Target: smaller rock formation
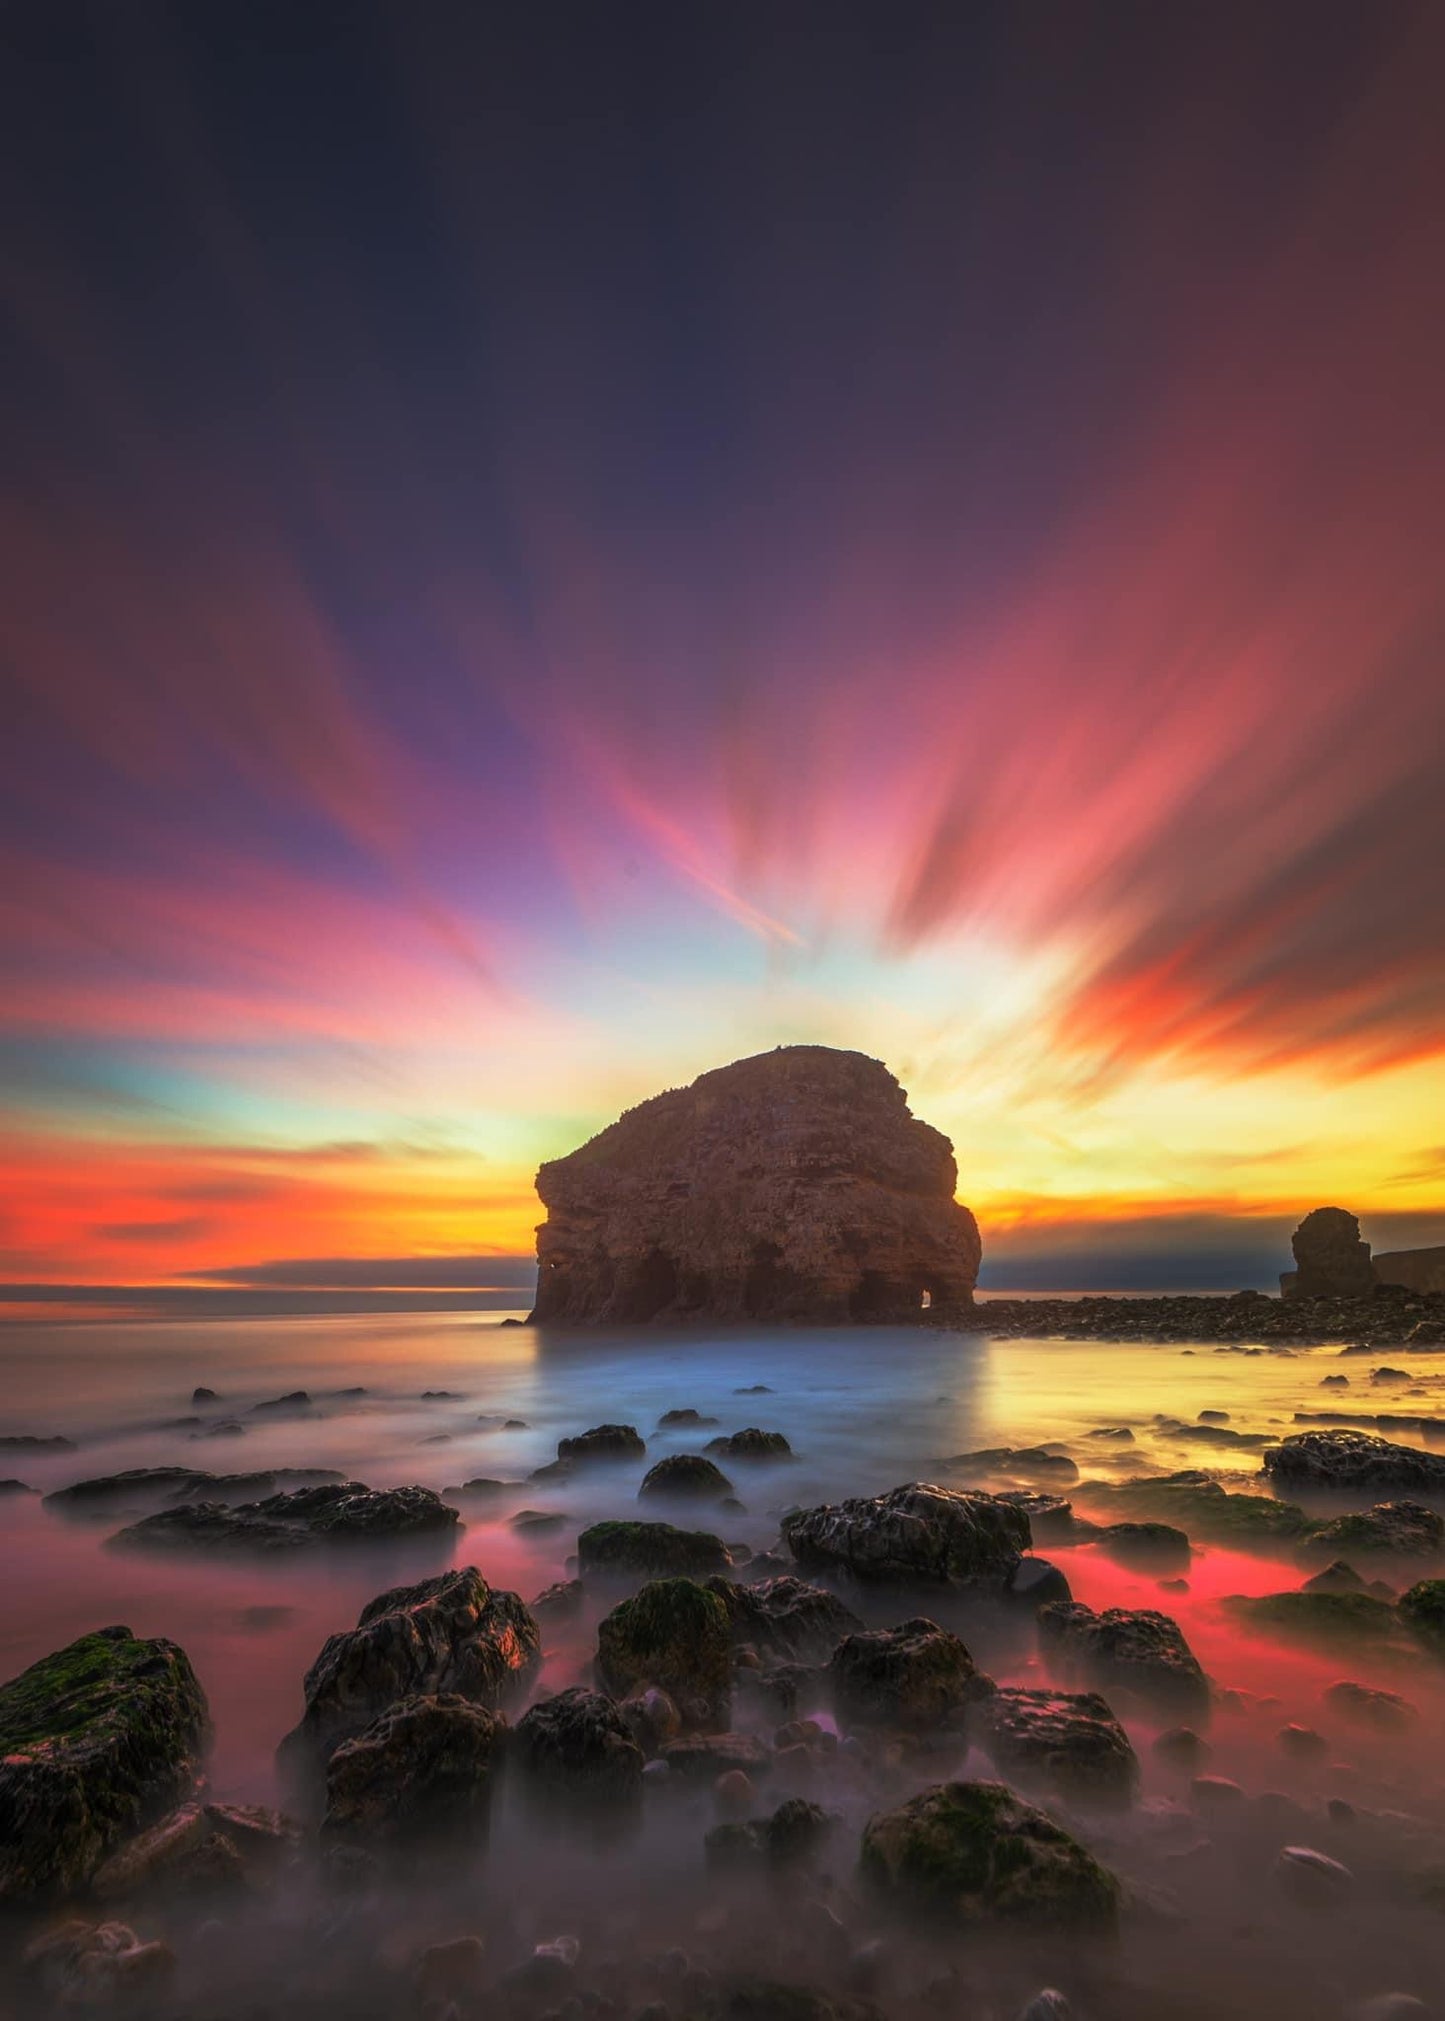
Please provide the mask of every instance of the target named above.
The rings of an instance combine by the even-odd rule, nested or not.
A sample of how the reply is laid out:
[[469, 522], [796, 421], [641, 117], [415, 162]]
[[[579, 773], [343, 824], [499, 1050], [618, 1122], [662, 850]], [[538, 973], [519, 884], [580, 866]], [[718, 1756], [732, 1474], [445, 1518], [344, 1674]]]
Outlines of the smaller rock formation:
[[31, 1667], [0, 1689], [0, 1901], [82, 1887], [114, 1849], [190, 1794], [208, 1729], [206, 1700], [185, 1653], [167, 1639], [137, 1639], [126, 1626], [114, 1626], [86, 1635]]
[[644, 1477], [638, 1492], [638, 1499], [683, 1500], [717, 1504], [733, 1494], [733, 1484], [713, 1461], [701, 1455], [675, 1454], [660, 1459]]
[[1125, 1808], [1132, 1802], [1139, 1779], [1139, 1765], [1131, 1742], [1104, 1698], [1092, 1693], [1075, 1694], [1009, 1687], [982, 1698], [977, 1711], [978, 1736], [999, 1770], [1026, 1787], [1037, 1787], [1070, 1803], [1106, 1808]]
[[1352, 1429], [1331, 1429], [1292, 1435], [1263, 1454], [1262, 1469], [1273, 1481], [1293, 1489], [1367, 1490], [1396, 1488], [1437, 1493], [1445, 1492], [1445, 1457]]
[[790, 1512], [782, 1521], [783, 1539], [800, 1566], [818, 1572], [846, 1572], [859, 1579], [900, 1583], [945, 1584], [1004, 1592], [1030, 1542], [1029, 1518], [1021, 1509], [988, 1494], [957, 1492], [928, 1483], [912, 1483], [880, 1495]]
[[833, 1593], [789, 1575], [781, 1575], [741, 1587], [717, 1578], [708, 1583], [729, 1609], [735, 1645], [751, 1648], [764, 1666], [779, 1664], [825, 1664], [843, 1637], [862, 1631], [864, 1623]]
[[703, 1578], [729, 1570], [731, 1560], [726, 1546], [714, 1534], [685, 1530], [663, 1522], [604, 1520], [583, 1531], [578, 1538], [578, 1567], [583, 1577], [652, 1580], [673, 1577]]
[[305, 1678], [306, 1709], [299, 1725], [280, 1745], [283, 1765], [302, 1774], [327, 1758], [340, 1742], [359, 1733], [394, 1703], [415, 1696], [455, 1695], [494, 1711], [524, 1696], [541, 1664], [541, 1638], [535, 1621], [516, 1593], [493, 1591], [475, 1568], [463, 1568], [381, 1594], [362, 1610], [356, 1629], [331, 1636]]
[[1399, 1600], [1399, 1615], [1406, 1627], [1423, 1643], [1440, 1654], [1445, 1654], [1445, 1579], [1434, 1578], [1421, 1581], [1409, 1589]]
[[1336, 1560], [1357, 1557], [1388, 1557], [1398, 1559], [1438, 1559], [1445, 1551], [1445, 1518], [1435, 1510], [1409, 1500], [1380, 1504], [1367, 1511], [1348, 1513], [1326, 1523], [1302, 1543], [1297, 1555], [1303, 1564], [1327, 1565]]
[[459, 1523], [459, 1514], [430, 1489], [415, 1485], [377, 1492], [355, 1482], [342, 1482], [274, 1495], [260, 1501], [233, 1506], [219, 1501], [182, 1502], [161, 1510], [118, 1532], [110, 1543], [123, 1549], [192, 1550], [232, 1554], [291, 1552], [319, 1545], [433, 1540], [449, 1537]]
[[1370, 1245], [1361, 1240], [1356, 1216], [1335, 1206], [1313, 1209], [1295, 1230], [1291, 1243], [1297, 1269], [1280, 1275], [1281, 1291], [1286, 1298], [1368, 1298], [1378, 1281], [1370, 1258]]
[[805, 1865], [824, 1849], [834, 1829], [834, 1820], [818, 1805], [798, 1796], [786, 1800], [768, 1818], [720, 1825], [707, 1833], [704, 1846], [709, 1868], [728, 1870], [760, 1866], [787, 1867]]
[[322, 1829], [325, 1838], [357, 1842], [370, 1849], [400, 1851], [442, 1842], [472, 1839], [484, 1834], [489, 1820], [493, 1771], [506, 1725], [500, 1715], [455, 1694], [411, 1696], [392, 1706], [357, 1736], [342, 1743], [332, 1754], [326, 1768], [326, 1809]]
[[722, 1459], [733, 1461], [747, 1461], [792, 1458], [792, 1451], [789, 1441], [782, 1433], [749, 1427], [738, 1432], [710, 1440], [705, 1451]]
[[725, 1726], [730, 1703], [732, 1639], [729, 1610], [719, 1595], [684, 1577], [651, 1582], [604, 1617], [598, 1628], [597, 1672], [603, 1687], [617, 1699], [649, 1685], [669, 1694], [689, 1726], [715, 1730]]
[[572, 1154], [541, 1166], [536, 1184], [548, 1217], [538, 1231], [538, 1286], [533, 1321], [558, 1324], [664, 1321], [917, 1321], [927, 1304], [937, 1316], [969, 1312], [981, 1254], [976, 1222], [954, 1198], [957, 1170], [949, 1140], [910, 1114], [904, 1091], [879, 1061], [819, 1046], [793, 1046], [734, 1063], [639, 1105]]
[[533, 1705], [516, 1726], [512, 1752], [525, 1789], [536, 1805], [571, 1825], [578, 1813], [622, 1817], [640, 1802], [643, 1786], [644, 1755], [617, 1706], [603, 1694], [577, 1686]]
[[961, 1722], [967, 1707], [992, 1688], [980, 1675], [966, 1646], [955, 1634], [922, 1616], [892, 1629], [865, 1631], [846, 1636], [834, 1649], [829, 1666], [835, 1708], [844, 1725], [880, 1725], [901, 1730], [923, 1732]]
[[1053, 1669], [1103, 1687], [1129, 1689], [1188, 1718], [1206, 1719], [1210, 1708], [1210, 1691], [1204, 1672], [1175, 1621], [1155, 1610], [1108, 1609], [1099, 1614], [1080, 1602], [1048, 1604], [1038, 1615], [1041, 1653]]
[[883, 1904], [907, 1916], [949, 1927], [993, 1922], [1037, 1924], [1109, 1932], [1116, 1926], [1122, 1893], [1120, 1882], [1059, 1825], [999, 1783], [955, 1782], [927, 1789], [895, 1810], [871, 1817], [863, 1833], [859, 1876]]

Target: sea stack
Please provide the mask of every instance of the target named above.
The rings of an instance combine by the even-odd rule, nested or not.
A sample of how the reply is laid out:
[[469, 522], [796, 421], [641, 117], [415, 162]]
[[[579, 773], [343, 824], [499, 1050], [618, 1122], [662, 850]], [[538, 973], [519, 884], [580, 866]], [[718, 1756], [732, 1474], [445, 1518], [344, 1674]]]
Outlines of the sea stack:
[[958, 1174], [950, 1140], [911, 1114], [904, 1090], [882, 1064], [861, 1054], [816, 1046], [792, 1046], [733, 1063], [642, 1103], [570, 1155], [542, 1165], [536, 1184], [548, 1217], [538, 1230], [537, 1323], [575, 1324], [701, 1321], [899, 1322], [969, 1311], [982, 1251], [975, 1217], [953, 1198]]
[[1307, 1214], [1294, 1232], [1291, 1245], [1297, 1269], [1280, 1275], [1282, 1296], [1305, 1298], [1317, 1297], [1352, 1298], [1369, 1297], [1378, 1281], [1371, 1260], [1370, 1245], [1361, 1240], [1357, 1217], [1339, 1207], [1320, 1207]]

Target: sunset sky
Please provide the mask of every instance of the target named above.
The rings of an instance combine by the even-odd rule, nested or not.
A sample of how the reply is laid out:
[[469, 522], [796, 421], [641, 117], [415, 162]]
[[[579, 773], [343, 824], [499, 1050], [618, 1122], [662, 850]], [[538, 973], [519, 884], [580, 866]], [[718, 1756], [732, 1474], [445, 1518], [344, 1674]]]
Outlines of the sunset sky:
[[532, 1173], [643, 1096], [775, 1043], [822, 1041], [881, 1056], [954, 1145], [995, 1282], [1266, 1281], [1304, 1208], [1337, 1200], [1381, 1248], [1445, 1239], [1445, 18], [1432, 4], [730, 6], [137, 5], [16, 10], [1, 28], [7, 149], [22, 190], [4, 257], [0, 816], [0, 1277], [16, 1310], [56, 1286], [522, 1286], [538, 1213]]

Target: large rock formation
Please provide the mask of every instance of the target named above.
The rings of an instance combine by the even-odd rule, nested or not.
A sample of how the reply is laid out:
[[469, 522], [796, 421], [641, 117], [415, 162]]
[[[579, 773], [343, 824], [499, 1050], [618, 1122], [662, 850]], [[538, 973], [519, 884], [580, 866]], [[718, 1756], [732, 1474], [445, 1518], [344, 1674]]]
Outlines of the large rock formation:
[[1291, 1244], [1297, 1270], [1281, 1275], [1281, 1290], [1284, 1297], [1368, 1297], [1377, 1281], [1370, 1254], [1370, 1245], [1360, 1239], [1358, 1220], [1353, 1214], [1336, 1207], [1323, 1207], [1308, 1212], [1294, 1233]]
[[781, 1319], [826, 1322], [915, 1319], [926, 1304], [943, 1315], [969, 1309], [980, 1260], [980, 1239], [973, 1215], [953, 1198], [957, 1172], [949, 1139], [911, 1115], [903, 1090], [882, 1064], [856, 1053], [799, 1045], [737, 1062], [639, 1105], [570, 1156], [542, 1165], [536, 1184], [549, 1218], [538, 1230], [539, 1278], [534, 1320], [562, 1323]]

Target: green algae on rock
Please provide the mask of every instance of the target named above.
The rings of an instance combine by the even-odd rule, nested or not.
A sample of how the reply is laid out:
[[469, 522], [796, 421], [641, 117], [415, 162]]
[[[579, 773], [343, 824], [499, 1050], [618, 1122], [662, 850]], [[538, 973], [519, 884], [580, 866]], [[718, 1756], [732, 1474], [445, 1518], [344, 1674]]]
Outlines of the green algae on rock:
[[123, 1625], [91, 1632], [37, 1663], [0, 1689], [0, 1901], [79, 1888], [121, 1842], [154, 1821], [190, 1792], [208, 1731], [207, 1702], [184, 1651], [166, 1639], [138, 1639]]
[[597, 1668], [603, 1687], [619, 1698], [636, 1689], [654, 1685], [672, 1696], [691, 1725], [714, 1726], [725, 1723], [730, 1694], [732, 1641], [730, 1612], [720, 1596], [688, 1578], [674, 1578], [647, 1583], [636, 1596], [621, 1603], [599, 1622]]
[[1420, 1640], [1445, 1655], [1445, 1579], [1434, 1578], [1418, 1582], [1403, 1595], [1398, 1604], [1399, 1615], [1407, 1628]]
[[651, 1579], [682, 1576], [700, 1578], [727, 1571], [732, 1561], [724, 1543], [712, 1533], [683, 1529], [664, 1522], [611, 1519], [592, 1524], [577, 1538], [580, 1574]]
[[886, 1904], [913, 1919], [970, 1924], [995, 1921], [1047, 1924], [1108, 1932], [1116, 1926], [1122, 1892], [1119, 1880], [1057, 1823], [998, 1782], [953, 1782], [929, 1788], [894, 1810], [872, 1816], [864, 1830], [859, 1863], [860, 1879]]

